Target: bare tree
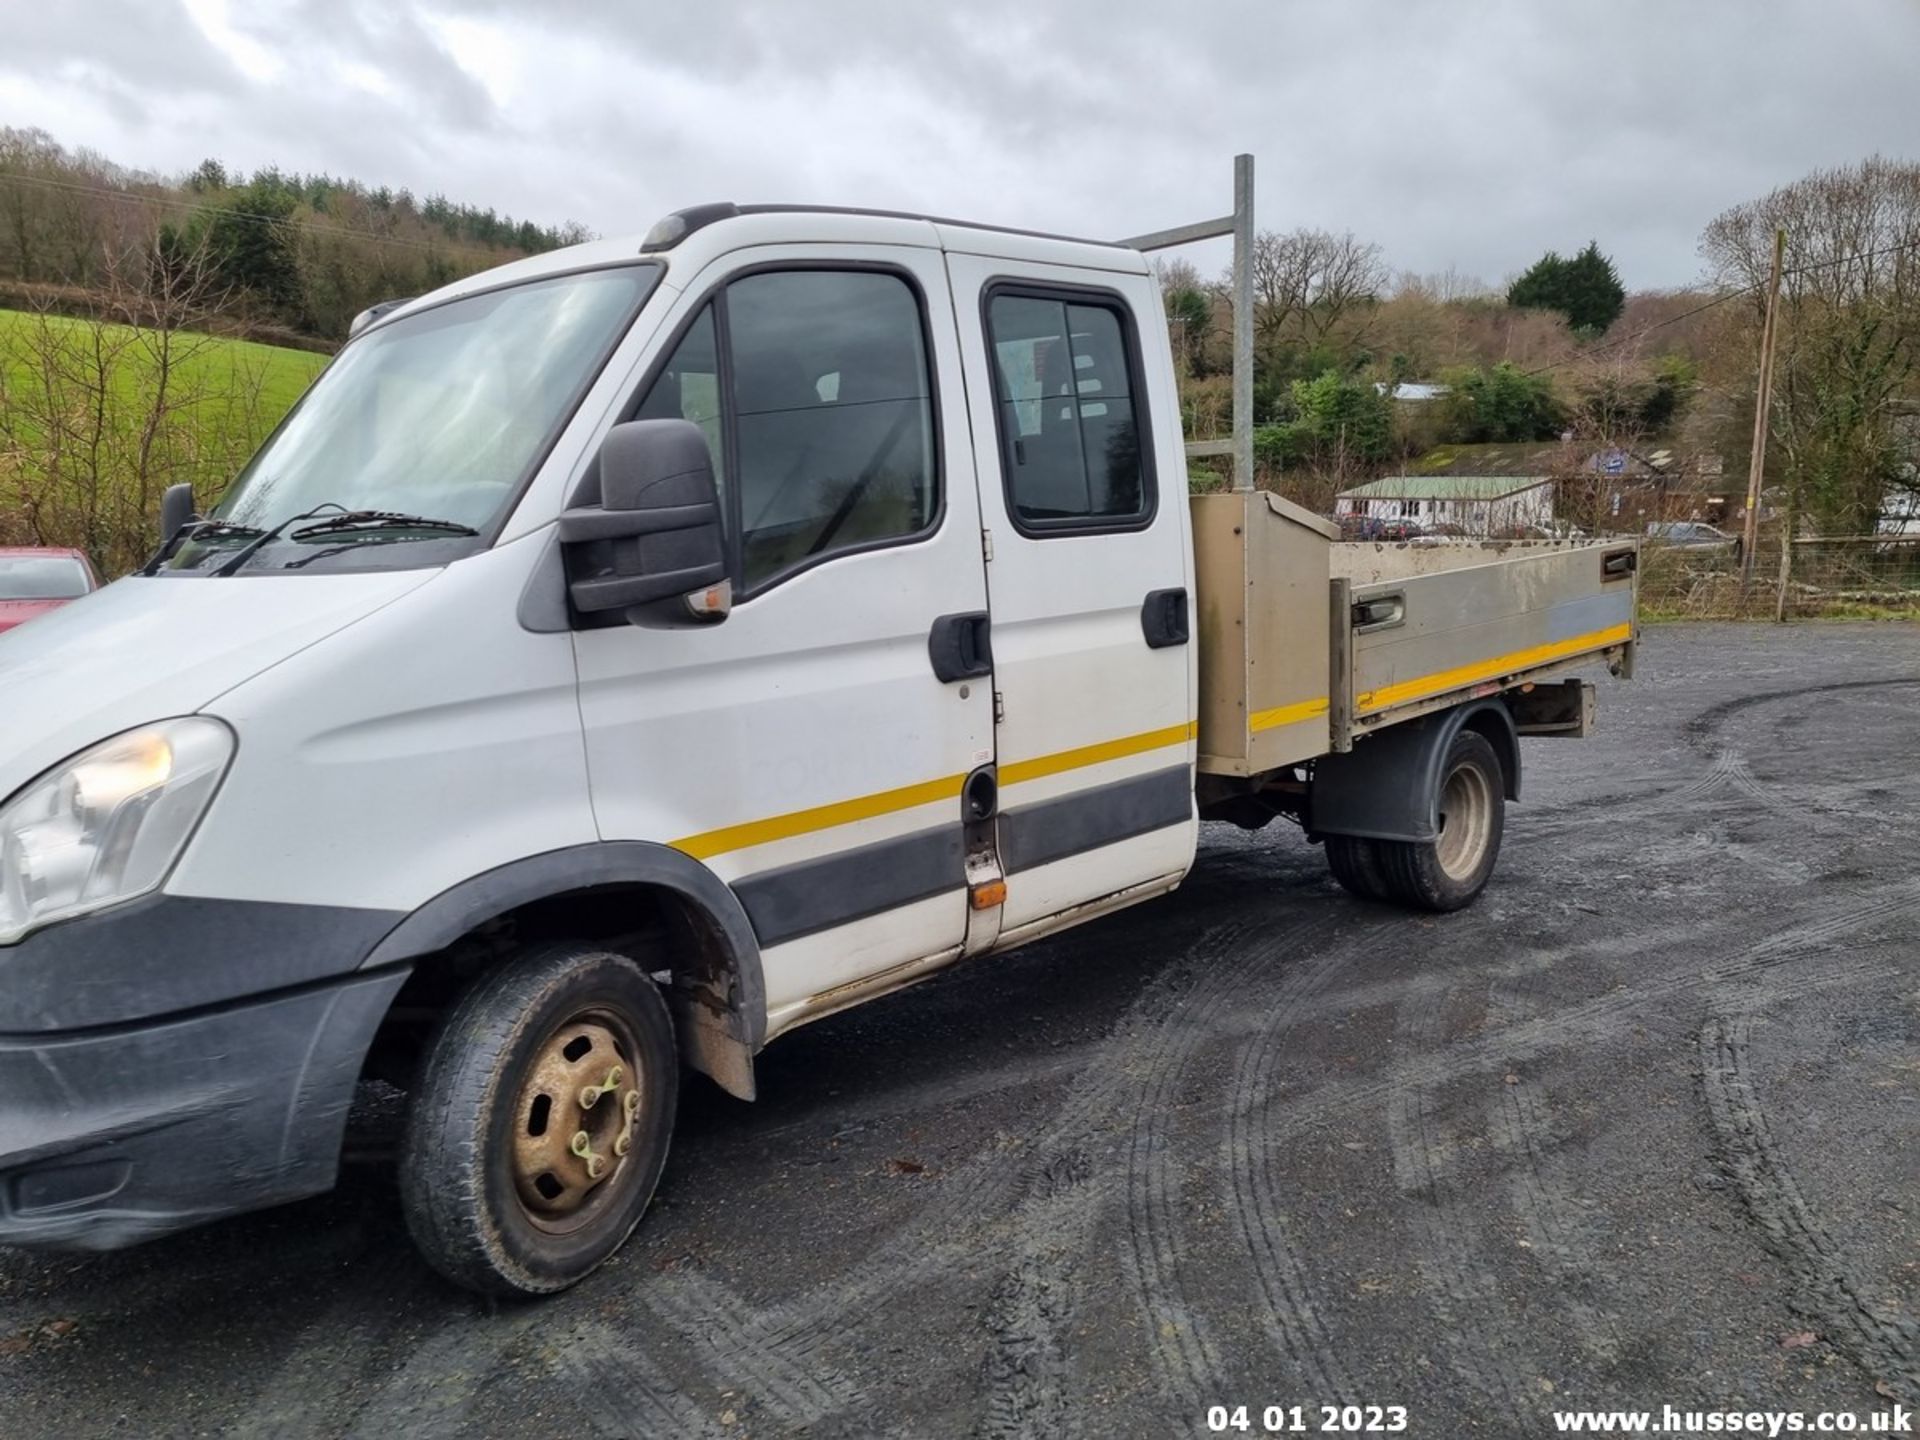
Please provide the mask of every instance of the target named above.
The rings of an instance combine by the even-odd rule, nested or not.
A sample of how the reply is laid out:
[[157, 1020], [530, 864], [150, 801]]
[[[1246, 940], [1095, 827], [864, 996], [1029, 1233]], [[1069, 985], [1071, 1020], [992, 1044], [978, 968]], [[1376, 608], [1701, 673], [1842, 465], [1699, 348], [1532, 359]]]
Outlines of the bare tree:
[[1774, 229], [1785, 228], [1788, 248], [1782, 287], [1772, 424], [1790, 527], [1803, 515], [1825, 533], [1860, 532], [1876, 524], [1888, 489], [1902, 477], [1896, 420], [1920, 378], [1920, 165], [1874, 157], [1856, 165], [1820, 171], [1714, 218], [1703, 234], [1701, 250], [1717, 283], [1749, 293], [1751, 325], [1758, 329]]
[[1377, 245], [1359, 240], [1350, 232], [1334, 233], [1305, 228], [1283, 233], [1268, 231], [1257, 234], [1252, 253], [1256, 343], [1264, 348], [1289, 340], [1320, 341], [1345, 319], [1368, 308], [1387, 291], [1390, 275]]

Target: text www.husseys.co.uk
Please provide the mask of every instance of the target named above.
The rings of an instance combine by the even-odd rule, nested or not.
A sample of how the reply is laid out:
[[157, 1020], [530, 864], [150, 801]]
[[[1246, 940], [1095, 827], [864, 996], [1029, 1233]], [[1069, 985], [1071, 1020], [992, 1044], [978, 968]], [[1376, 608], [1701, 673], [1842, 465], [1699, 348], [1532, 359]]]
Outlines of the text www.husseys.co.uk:
[[1675, 1434], [1733, 1434], [1775, 1437], [1785, 1434], [1913, 1434], [1913, 1413], [1900, 1405], [1862, 1415], [1851, 1412], [1819, 1412], [1680, 1410], [1664, 1404], [1659, 1411], [1555, 1411], [1553, 1417], [1557, 1432]]

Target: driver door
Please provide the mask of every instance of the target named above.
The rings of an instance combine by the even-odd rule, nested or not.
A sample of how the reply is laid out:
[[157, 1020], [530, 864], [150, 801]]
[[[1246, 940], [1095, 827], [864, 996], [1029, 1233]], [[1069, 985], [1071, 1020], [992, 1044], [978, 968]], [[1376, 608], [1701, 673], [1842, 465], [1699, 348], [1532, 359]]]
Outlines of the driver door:
[[959, 954], [969, 921], [961, 792], [967, 773], [993, 758], [991, 680], [942, 681], [930, 661], [929, 638], [943, 617], [987, 610], [971, 444], [947, 279], [937, 250], [907, 246], [757, 247], [714, 263], [680, 296], [623, 418], [688, 417], [707, 432], [727, 520], [735, 604], [724, 624], [689, 629], [593, 628], [576, 632], [580, 695], [596, 817], [603, 838], [666, 841], [710, 865], [739, 895], [762, 945], [771, 1033], [914, 968]]

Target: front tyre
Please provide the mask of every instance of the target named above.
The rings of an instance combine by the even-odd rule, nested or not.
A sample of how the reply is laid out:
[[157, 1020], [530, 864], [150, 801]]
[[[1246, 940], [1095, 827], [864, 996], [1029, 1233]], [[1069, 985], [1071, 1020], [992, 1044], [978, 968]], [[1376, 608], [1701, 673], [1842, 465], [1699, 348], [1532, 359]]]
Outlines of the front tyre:
[[1458, 910], [1475, 901], [1490, 879], [1503, 837], [1505, 786], [1502, 766], [1490, 741], [1473, 730], [1462, 730], [1453, 740], [1441, 772], [1437, 809], [1439, 834], [1429, 842], [1375, 841], [1380, 872], [1394, 898], [1409, 906], [1440, 912]]
[[447, 1279], [477, 1292], [510, 1297], [552, 1294], [573, 1285], [606, 1260], [625, 1240], [645, 1212], [665, 1163], [677, 1101], [679, 1071], [671, 1018], [658, 987], [634, 960], [586, 944], [562, 943], [529, 950], [478, 982], [449, 1009], [430, 1045], [412, 1103], [399, 1166], [402, 1204], [410, 1232], [426, 1260]]

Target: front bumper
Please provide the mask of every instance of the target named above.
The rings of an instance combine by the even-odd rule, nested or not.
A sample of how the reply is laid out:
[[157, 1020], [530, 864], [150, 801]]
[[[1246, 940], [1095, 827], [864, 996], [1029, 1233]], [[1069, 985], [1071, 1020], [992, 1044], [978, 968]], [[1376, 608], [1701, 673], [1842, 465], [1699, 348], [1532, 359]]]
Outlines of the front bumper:
[[381, 913], [155, 897], [44, 930], [0, 951], [0, 1244], [109, 1250], [210, 1219], [319, 1193], [334, 1182], [344, 1126], [364, 1056], [407, 967], [355, 973], [375, 938], [394, 922]]
[[0, 1037], [0, 1245], [111, 1250], [201, 1222], [314, 1194], [332, 1187], [344, 1128], [362, 1061], [375, 1030], [407, 973], [404, 968], [150, 1024], [77, 1034]]

